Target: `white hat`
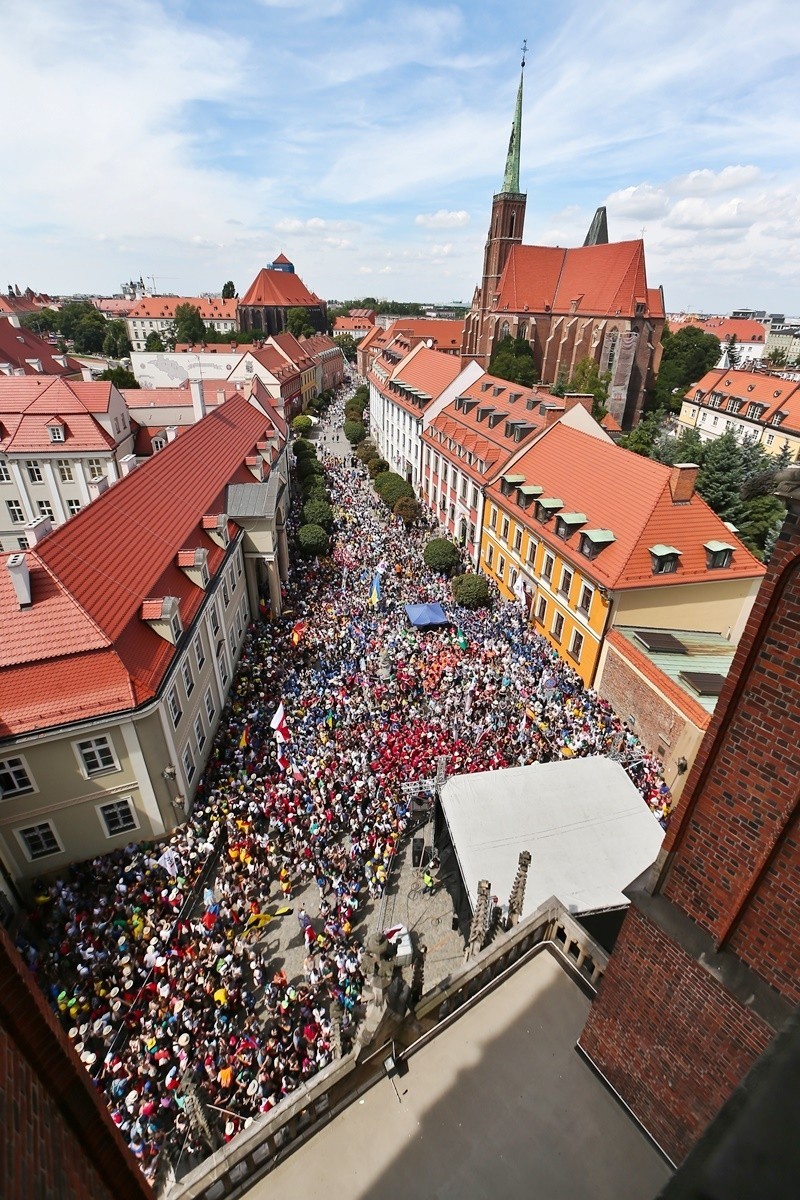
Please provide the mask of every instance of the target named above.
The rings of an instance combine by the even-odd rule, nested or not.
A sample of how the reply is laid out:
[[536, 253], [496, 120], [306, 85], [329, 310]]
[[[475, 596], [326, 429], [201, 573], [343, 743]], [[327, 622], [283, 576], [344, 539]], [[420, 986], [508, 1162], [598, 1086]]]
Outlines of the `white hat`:
[[190, 1036], [188, 1033], [184, 1033], [179, 1036], [177, 1040], [179, 1046], [184, 1047], [188, 1046], [190, 1041]]

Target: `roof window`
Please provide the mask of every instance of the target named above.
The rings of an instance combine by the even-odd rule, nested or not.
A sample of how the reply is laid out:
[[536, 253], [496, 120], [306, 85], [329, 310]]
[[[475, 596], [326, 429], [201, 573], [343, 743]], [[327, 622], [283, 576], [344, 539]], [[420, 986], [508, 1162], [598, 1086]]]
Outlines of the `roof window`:
[[667, 574], [676, 573], [678, 567], [681, 551], [673, 547], [661, 544], [649, 548], [653, 574]]
[[706, 565], [709, 570], [716, 569], [723, 569], [729, 567], [732, 562], [735, 547], [730, 544], [720, 541], [712, 540], [704, 544], [704, 548], [706, 552]]
[[582, 530], [580, 537], [579, 550], [582, 555], [590, 560], [595, 558], [602, 551], [605, 546], [613, 543], [616, 539], [612, 531], [601, 529]]
[[547, 523], [557, 510], [563, 507], [563, 501], [558, 498], [542, 498], [537, 501], [535, 510], [537, 519], [542, 523]]

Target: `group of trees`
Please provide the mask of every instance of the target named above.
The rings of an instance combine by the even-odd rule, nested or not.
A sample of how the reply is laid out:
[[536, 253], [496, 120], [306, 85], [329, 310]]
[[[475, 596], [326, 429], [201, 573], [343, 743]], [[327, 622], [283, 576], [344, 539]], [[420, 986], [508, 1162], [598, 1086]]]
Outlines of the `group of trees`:
[[686, 325], [673, 334], [666, 323], [662, 336], [662, 355], [655, 386], [648, 398], [647, 409], [653, 411], [663, 410], [678, 412], [687, 388], [714, 367], [720, 358], [721, 346], [719, 339], [694, 326]]
[[91, 301], [74, 301], [66, 304], [59, 310], [44, 308], [21, 318], [22, 325], [43, 336], [59, 334], [65, 348], [67, 342], [71, 342], [75, 352], [81, 354], [101, 354], [111, 358], [123, 358], [129, 354], [130, 348], [125, 322], [121, 320], [107, 321]]
[[525, 387], [532, 387], [539, 379], [531, 347], [526, 339], [508, 335], [497, 343], [491, 357], [488, 369], [490, 374]]
[[302, 521], [297, 534], [297, 542], [300, 553], [306, 557], [318, 557], [327, 553], [329, 542], [329, 532], [333, 523], [333, 514], [323, 468], [317, 457], [316, 446], [306, 438], [298, 438], [293, 444], [297, 476], [303, 501]]
[[731, 429], [719, 437], [704, 443], [695, 429], [686, 429], [676, 436], [667, 429], [667, 414], [662, 411], [646, 415], [637, 427], [622, 439], [622, 445], [635, 452], [670, 466], [680, 462], [694, 463], [700, 467], [697, 483], [697, 491], [722, 520], [735, 524], [741, 539], [759, 559], [767, 560], [785, 514], [785, 507], [774, 494], [776, 474], [791, 463], [791, 453], [786, 446], [778, 455], [770, 455], [759, 442], [739, 441]]
[[455, 574], [461, 563], [459, 550], [449, 538], [437, 537], [428, 542], [423, 553], [423, 560], [428, 567], [435, 572], [450, 578], [453, 598], [457, 604], [473, 610], [491, 605], [491, 597], [488, 582], [485, 576], [472, 572]]
[[350, 316], [353, 309], [371, 309], [379, 315], [392, 315], [414, 317], [423, 317], [425, 313], [421, 305], [416, 303], [381, 300], [368, 296], [363, 298], [345, 302], [341, 305], [329, 310], [329, 317], [333, 323], [338, 316]]

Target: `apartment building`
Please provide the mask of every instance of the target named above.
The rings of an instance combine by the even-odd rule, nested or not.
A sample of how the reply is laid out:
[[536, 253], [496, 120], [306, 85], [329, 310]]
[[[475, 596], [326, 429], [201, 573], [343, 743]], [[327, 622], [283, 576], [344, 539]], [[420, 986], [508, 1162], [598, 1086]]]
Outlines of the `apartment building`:
[[777, 454], [787, 449], [795, 461], [800, 454], [800, 383], [775, 375], [752, 371], [716, 369], [707, 373], [684, 397], [678, 419], [680, 427], [696, 430], [703, 441], [709, 441], [731, 430], [739, 440], [748, 440], [760, 443], [769, 454]]

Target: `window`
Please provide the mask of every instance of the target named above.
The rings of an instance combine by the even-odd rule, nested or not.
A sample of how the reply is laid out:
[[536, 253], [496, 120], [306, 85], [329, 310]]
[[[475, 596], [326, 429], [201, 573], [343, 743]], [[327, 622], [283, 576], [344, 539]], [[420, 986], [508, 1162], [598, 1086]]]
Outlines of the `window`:
[[478, 489], [475, 487], [473, 487], [471, 497], [471, 505], [473, 508], [477, 508], [478, 502]]
[[53, 520], [53, 509], [52, 504], [48, 501], [38, 501], [37, 504], [38, 513], [39, 517], [44, 517]]
[[222, 583], [222, 593], [223, 597], [224, 605], [227, 608], [230, 602], [230, 595], [228, 585], [227, 577], [224, 577]]
[[772, 445], [774, 441], [774, 434], [771, 433], [767, 435], [766, 440], [766, 444], [768, 445]]
[[98, 737], [78, 742], [76, 748], [81, 760], [85, 774], [91, 776], [119, 769], [109, 739], [105, 736]]
[[717, 569], [726, 568], [731, 565], [733, 554], [733, 548], [720, 544], [713, 547], [706, 545], [707, 569]]
[[732, 415], [737, 413], [741, 410], [742, 406], [742, 401], [736, 399], [730, 399], [728, 403], [728, 410]]
[[215, 704], [212, 692], [209, 687], [206, 691], [204, 699], [207, 716], [210, 724], [213, 724], [216, 710], [215, 709]]
[[5, 460], [0, 460], [0, 483], [7, 483], [11, 482], [11, 478], [8, 466]]
[[504, 578], [505, 571], [506, 561], [503, 555], [499, 555], [498, 560], [497, 570], [497, 574], [500, 579]]
[[211, 605], [209, 617], [212, 632], [215, 636], [219, 633], [220, 626], [218, 610], [215, 602]]
[[31, 860], [38, 860], [63, 851], [50, 821], [16, 830], [16, 832], [24, 848], [27, 857]]
[[176, 612], [172, 614], [170, 621], [170, 626], [174, 643], [177, 644], [181, 638], [182, 632], [182, 625], [179, 613]]
[[25, 522], [25, 515], [21, 503], [16, 500], [6, 501], [11, 522], [17, 524]]
[[18, 548], [23, 551], [29, 549], [29, 542], [27, 537], [24, 536], [17, 539]]
[[130, 797], [124, 797], [119, 800], [98, 806], [98, 811], [108, 837], [112, 837], [138, 828], [138, 823]]
[[564, 623], [564, 617], [560, 612], [556, 612], [554, 616], [551, 632], [553, 637], [556, 641], [560, 642], [562, 638]]
[[492, 544], [489, 544], [487, 547], [485, 557], [488, 568], [492, 566], [494, 552], [494, 548]]
[[513, 547], [515, 552], [518, 553], [520, 552], [522, 543], [522, 529], [518, 527], [515, 532], [514, 539]]
[[195, 658], [198, 670], [201, 670], [205, 662], [205, 651], [202, 638], [198, 631], [194, 639], [194, 648]]
[[39, 464], [34, 460], [26, 460], [25, 464], [29, 479], [32, 484], [41, 484], [43, 481], [40, 464]]
[[677, 569], [679, 556], [677, 551], [669, 552], [655, 552], [651, 551], [652, 570], [653, 574], [664, 574], [675, 573]]
[[537, 548], [538, 544], [535, 540], [531, 538], [528, 543], [526, 559], [527, 564], [532, 567], [534, 567]]
[[501, 537], [503, 541], [507, 542], [508, 538], [510, 523], [508, 517], [503, 518], [501, 530]]
[[167, 696], [167, 702], [174, 728], [177, 727], [182, 717], [182, 710], [179, 699], [177, 688], [173, 686]]
[[489, 526], [492, 530], [496, 529], [497, 521], [497, 510], [493, 505], [490, 511], [490, 515]]
[[206, 740], [206, 734], [202, 719], [199, 713], [196, 717], [194, 725], [195, 733], [198, 749], [202, 750]]
[[554, 557], [549, 554], [545, 554], [542, 571], [542, 575], [547, 581], [551, 581], [555, 562]]
[[103, 473], [103, 464], [101, 459], [97, 458], [89, 458], [86, 463], [86, 467], [90, 480], [96, 480], [102, 477]]
[[187, 744], [183, 753], [182, 759], [185, 772], [187, 783], [190, 783], [195, 773], [196, 767], [193, 753], [190, 745]]
[[67, 507], [68, 515], [71, 516], [77, 515], [81, 510], [81, 503], [79, 499], [69, 499], [67, 502]]
[[581, 654], [584, 640], [583, 636], [576, 628], [572, 634], [569, 646], [569, 653], [576, 661], [580, 661]]
[[60, 481], [63, 483], [70, 483], [74, 481], [73, 469], [70, 460], [57, 460], [57, 465]]
[[568, 600], [573, 578], [573, 572], [565, 566], [562, 570], [561, 579], [560, 591]]
[[580, 553], [588, 559], [592, 559], [596, 556], [597, 548], [593, 541], [583, 533], [580, 539], [579, 547]]
[[182, 667], [183, 680], [187, 698], [190, 696], [194, 689], [195, 684], [190, 664], [187, 660], [184, 660]]
[[241, 550], [238, 550], [234, 561], [235, 565], [236, 575], [237, 579], [241, 577], [242, 573], [242, 557]]
[[64, 428], [61, 424], [55, 424], [48, 427], [49, 436], [52, 443], [63, 443], [65, 439]]
[[235, 629], [232, 626], [229, 631], [229, 636], [228, 638], [231, 655], [234, 660], [236, 656], [237, 642], [237, 638]]
[[542, 624], [546, 621], [547, 605], [547, 601], [544, 596], [540, 596], [537, 602], [536, 615], [536, 620]]
[[5, 798], [16, 795], [26, 794], [35, 791], [35, 787], [28, 773], [26, 764], [20, 756], [15, 756], [4, 760], [0, 760], [0, 798]]
[[243, 624], [241, 612], [241, 609], [238, 609], [236, 614], [235, 621], [237, 638], [241, 638], [242, 633], [243, 629]]
[[588, 616], [590, 610], [593, 594], [593, 590], [588, 584], [583, 584], [581, 588], [578, 609]]

